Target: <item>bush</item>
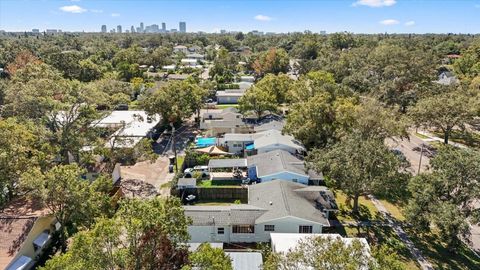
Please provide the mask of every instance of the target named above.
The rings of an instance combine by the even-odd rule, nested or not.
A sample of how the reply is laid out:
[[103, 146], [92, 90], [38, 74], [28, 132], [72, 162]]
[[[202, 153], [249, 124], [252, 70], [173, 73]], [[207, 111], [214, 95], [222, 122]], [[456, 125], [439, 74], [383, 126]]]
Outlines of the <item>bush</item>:
[[234, 89], [240, 89], [240, 88], [239, 84], [223, 84], [219, 83], [217, 86], [217, 90]]

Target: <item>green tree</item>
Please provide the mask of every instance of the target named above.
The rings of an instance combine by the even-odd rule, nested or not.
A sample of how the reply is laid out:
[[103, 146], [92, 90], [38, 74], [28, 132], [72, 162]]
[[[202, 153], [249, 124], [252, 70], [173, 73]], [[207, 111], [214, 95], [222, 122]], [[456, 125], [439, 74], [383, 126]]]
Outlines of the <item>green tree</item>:
[[153, 93], [145, 95], [141, 101], [142, 105], [149, 114], [159, 113], [161, 115], [163, 123], [177, 123], [190, 116], [201, 108], [202, 102], [206, 95], [206, 90], [198, 85], [198, 84], [190, 80], [183, 81], [176, 81], [170, 82]]
[[327, 179], [327, 184], [335, 188], [341, 189], [353, 202], [352, 212], [357, 215], [359, 208], [358, 201], [360, 196], [365, 196], [371, 194], [379, 194], [387, 196], [401, 196], [405, 192], [407, 181], [403, 170], [406, 165], [393, 154], [385, 145], [382, 140], [374, 139], [364, 139], [356, 134], [352, 134], [329, 148], [321, 150], [315, 149], [309, 154], [308, 158], [312, 163], [313, 168], [317, 171], [323, 173]]
[[129, 200], [123, 201], [118, 212], [110, 219], [100, 218], [91, 230], [77, 233], [73, 238], [72, 244], [67, 253], [55, 256], [47, 262], [43, 269], [150, 269], [180, 269], [188, 263], [188, 250], [185, 244], [188, 239], [187, 226], [189, 222], [183, 213], [183, 209], [179, 200], [174, 198], [163, 199], [158, 198], [147, 200]]
[[479, 209], [475, 209], [475, 203], [480, 197], [480, 153], [476, 151], [468, 149], [461, 149], [446, 145], [440, 149], [436, 156], [430, 162], [433, 171], [421, 174], [415, 177], [410, 181], [409, 188], [412, 195], [405, 212], [409, 221], [414, 227], [420, 231], [428, 231], [434, 228], [439, 230], [440, 238], [447, 243], [447, 248], [452, 252], [456, 252], [456, 247], [461, 244], [460, 237], [466, 237], [470, 232], [468, 222], [479, 223]]
[[409, 113], [412, 119], [417, 126], [422, 126], [428, 129], [433, 127], [442, 131], [445, 144], [448, 144], [451, 132], [456, 128], [463, 130], [465, 129], [465, 124], [471, 121], [477, 113], [475, 104], [478, 104], [478, 95], [475, 95], [463, 90], [459, 89], [458, 90], [450, 91], [422, 99], [417, 104]]
[[108, 213], [110, 205], [108, 193], [111, 189], [111, 183], [108, 177], [100, 177], [91, 183], [80, 178], [86, 172], [75, 164], [71, 165], [62, 165], [56, 166], [44, 173], [35, 168], [29, 170], [22, 175], [21, 184], [22, 189], [29, 192], [29, 196], [43, 203], [61, 225], [61, 239], [64, 250], [66, 247], [66, 239], [80, 228], [84, 226], [88, 227], [94, 224], [94, 219]]
[[288, 77], [288, 75], [284, 74], [275, 75], [273, 74], [268, 74], [254, 85], [259, 88], [272, 94], [275, 96], [276, 103], [279, 105], [285, 103], [287, 99], [287, 94], [292, 86], [293, 80]]
[[354, 240], [347, 244], [341, 238], [331, 237], [310, 237], [303, 240], [299, 241], [298, 245], [287, 253], [272, 253], [267, 259], [264, 265], [264, 270], [282, 270], [305, 269], [334, 269], [355, 270], [367, 268], [375, 262], [370, 255], [368, 247], [359, 240]]
[[41, 128], [36, 128], [34, 124], [30, 122], [20, 123], [14, 118], [0, 119], [0, 191], [0, 207], [12, 199], [16, 194], [18, 185], [22, 174], [26, 168], [33, 168], [41, 165], [46, 158], [47, 151], [41, 152], [44, 143], [46, 143], [43, 137]]
[[199, 246], [199, 248], [189, 256], [190, 263], [194, 269], [205, 270], [233, 270], [231, 259], [221, 248], [214, 248], [208, 243], [204, 243]]
[[263, 114], [263, 113], [267, 111], [274, 112], [277, 110], [277, 104], [276, 99], [274, 94], [264, 89], [254, 86], [247, 90], [247, 92], [238, 100], [239, 106], [239, 110], [242, 112], [246, 112], [251, 111], [255, 112], [256, 115], [259, 119]]
[[278, 74], [281, 73], [287, 73], [289, 66], [289, 57], [287, 53], [284, 49], [271, 48], [266, 52], [260, 53], [257, 57], [252, 66], [256, 74], [261, 77], [268, 73]]

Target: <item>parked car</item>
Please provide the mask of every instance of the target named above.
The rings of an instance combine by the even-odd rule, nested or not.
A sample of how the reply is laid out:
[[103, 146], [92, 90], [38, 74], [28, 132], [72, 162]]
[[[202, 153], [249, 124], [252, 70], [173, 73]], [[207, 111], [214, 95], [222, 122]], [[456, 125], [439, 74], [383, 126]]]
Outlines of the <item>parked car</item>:
[[[422, 143], [420, 146], [417, 146], [411, 149], [414, 151], [419, 152], [423, 152], [423, 156], [424, 155], [430, 158], [433, 158], [436, 154], [437, 153], [437, 149], [434, 147], [430, 145]], [[422, 150], [423, 147], [423, 151]]]
[[188, 168], [184, 170], [184, 174], [185, 178], [192, 178], [194, 173], [201, 173], [201, 177], [203, 178], [209, 176], [208, 166], [196, 166], [193, 168]]

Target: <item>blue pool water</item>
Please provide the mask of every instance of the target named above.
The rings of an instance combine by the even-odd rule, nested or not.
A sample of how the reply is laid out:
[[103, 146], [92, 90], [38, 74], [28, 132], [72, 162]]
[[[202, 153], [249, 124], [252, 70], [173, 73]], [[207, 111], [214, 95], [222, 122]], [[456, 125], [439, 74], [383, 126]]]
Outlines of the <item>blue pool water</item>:
[[202, 147], [206, 147], [211, 146], [216, 144], [216, 138], [214, 137], [208, 137], [206, 138], [198, 138], [196, 142], [196, 146], [201, 148]]
[[255, 149], [254, 144], [252, 143], [250, 144], [246, 144], [245, 149], [247, 150], [251, 150]]

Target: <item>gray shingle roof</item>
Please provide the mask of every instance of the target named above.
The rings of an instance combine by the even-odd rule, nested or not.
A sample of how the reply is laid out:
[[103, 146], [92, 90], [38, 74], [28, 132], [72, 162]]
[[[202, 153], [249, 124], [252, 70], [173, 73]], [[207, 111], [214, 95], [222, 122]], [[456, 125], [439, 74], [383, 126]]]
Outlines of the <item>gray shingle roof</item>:
[[314, 194], [319, 192], [300, 192], [295, 191], [306, 187], [302, 184], [279, 180], [275, 180], [268, 182], [262, 183], [249, 186], [249, 204], [255, 206], [268, 210], [263, 215], [256, 219], [256, 223], [263, 223], [275, 219], [291, 216], [307, 220], [329, 226], [329, 223], [324, 212], [317, 208], [317, 203], [313, 197]]
[[218, 206], [184, 206], [184, 211], [186, 216], [191, 218], [193, 222], [192, 226], [210, 226], [208, 225], [226, 226], [236, 224], [255, 224], [255, 220], [265, 212], [265, 210], [255, 206], [244, 204], [238, 204], [240, 205]]
[[285, 145], [296, 149], [300, 151], [304, 150], [304, 148], [300, 143], [295, 140], [293, 136], [287, 135], [282, 134], [279, 130], [272, 129], [270, 130], [264, 131], [256, 134], [260, 134], [262, 135], [257, 138], [256, 138], [254, 142], [256, 150], [257, 149], [259, 149], [263, 147], [267, 147], [273, 145]]
[[210, 159], [208, 165], [209, 168], [226, 168], [243, 167], [247, 167], [247, 161], [246, 159], [242, 159], [239, 158], [235, 159]]
[[287, 152], [283, 150], [276, 150], [269, 152], [247, 157], [247, 162], [248, 166], [257, 166], [257, 176], [260, 177], [269, 175], [280, 172], [287, 171], [292, 172], [298, 174], [307, 176], [305, 169], [304, 162]]
[[257, 132], [267, 131], [268, 130], [272, 130], [272, 129], [281, 131], [285, 125], [285, 122], [283, 121], [278, 121], [275, 120], [271, 121], [254, 126], [254, 130]]
[[177, 184], [177, 186], [196, 186], [196, 178], [179, 178]]

